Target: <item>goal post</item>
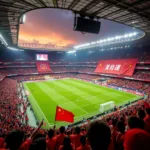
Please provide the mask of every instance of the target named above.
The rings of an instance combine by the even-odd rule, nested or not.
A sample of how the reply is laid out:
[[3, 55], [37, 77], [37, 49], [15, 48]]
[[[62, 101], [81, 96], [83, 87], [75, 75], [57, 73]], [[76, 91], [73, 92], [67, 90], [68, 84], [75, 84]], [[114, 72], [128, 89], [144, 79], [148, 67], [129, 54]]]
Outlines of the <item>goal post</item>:
[[114, 101], [111, 101], [101, 104], [100, 105], [99, 111], [102, 113], [109, 110], [113, 109], [115, 106], [115, 105]]

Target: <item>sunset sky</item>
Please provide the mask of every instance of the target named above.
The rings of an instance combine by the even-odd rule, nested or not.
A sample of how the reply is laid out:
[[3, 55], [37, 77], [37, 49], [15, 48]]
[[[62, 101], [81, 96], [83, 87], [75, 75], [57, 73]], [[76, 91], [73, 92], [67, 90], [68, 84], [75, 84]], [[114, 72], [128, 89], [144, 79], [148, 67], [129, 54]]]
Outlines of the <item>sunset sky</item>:
[[74, 14], [71, 11], [58, 9], [53, 9], [50, 8], [46, 9], [42, 9], [36, 10], [26, 13], [26, 19], [25, 23], [20, 25], [19, 36], [19, 44], [24, 43], [29, 43], [48, 44], [59, 49], [61, 47], [68, 48], [72, 48], [74, 45], [83, 44], [83, 43], [95, 41], [100, 39], [114, 36], [119, 35], [126, 33], [133, 32], [131, 31], [135, 30], [130, 27], [110, 21], [102, 19], [100, 20], [101, 22], [101, 29], [99, 34], [98, 35], [94, 34], [90, 34], [86, 33], [87, 34], [82, 34], [81, 32], [73, 31], [74, 18]]

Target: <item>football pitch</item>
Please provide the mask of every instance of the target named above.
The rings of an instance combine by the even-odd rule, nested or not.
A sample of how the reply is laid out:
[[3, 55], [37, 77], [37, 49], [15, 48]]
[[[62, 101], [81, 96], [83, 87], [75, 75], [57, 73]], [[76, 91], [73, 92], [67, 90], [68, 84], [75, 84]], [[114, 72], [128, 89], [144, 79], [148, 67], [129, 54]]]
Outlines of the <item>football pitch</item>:
[[142, 97], [129, 93], [98, 85], [80, 80], [72, 79], [62, 79], [60, 80], [46, 81], [28, 82], [24, 82], [24, 86], [25, 88], [28, 92], [28, 98], [35, 114], [38, 120], [41, 121], [43, 118], [46, 123], [45, 129], [46, 128], [48, 128], [54, 124], [58, 127], [62, 125], [68, 125], [67, 123], [63, 122], [55, 122], [55, 118], [56, 106], [59, 106], [65, 109], [74, 113], [75, 115], [75, 122], [79, 121], [83, 119], [83, 117], [86, 118], [93, 116], [100, 113], [99, 111], [100, 105], [101, 104], [111, 101], [114, 101], [116, 105], [122, 105], [126, 103], [134, 101]]

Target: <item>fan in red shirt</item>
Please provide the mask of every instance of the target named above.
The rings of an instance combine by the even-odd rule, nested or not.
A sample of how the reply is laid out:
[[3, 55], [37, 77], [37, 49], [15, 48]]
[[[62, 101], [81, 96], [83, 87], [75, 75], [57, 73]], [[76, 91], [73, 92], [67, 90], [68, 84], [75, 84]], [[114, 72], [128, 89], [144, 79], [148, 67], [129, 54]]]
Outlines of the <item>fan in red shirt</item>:
[[54, 150], [56, 145], [56, 138], [54, 136], [54, 130], [52, 129], [51, 128], [48, 132], [48, 138], [46, 142], [47, 146], [47, 149], [50, 150]]
[[56, 149], [59, 149], [60, 145], [63, 145], [64, 139], [66, 137], [65, 132], [65, 127], [63, 126], [61, 126], [59, 130], [60, 132], [60, 133], [56, 138]]
[[144, 117], [144, 121], [146, 125], [146, 129], [150, 134], [150, 108], [146, 108], [146, 114], [147, 114], [145, 118]]
[[24, 132], [19, 130], [15, 130], [11, 132], [7, 135], [5, 140], [6, 144], [6, 148], [8, 148], [10, 150], [28, 150], [31, 144], [33, 139], [37, 133], [40, 129], [43, 124], [43, 121], [42, 121], [39, 126], [31, 135], [25, 142], [23, 142], [24, 138]]
[[82, 135], [80, 138], [81, 147], [80, 145], [76, 150], [91, 150], [90, 146], [86, 144], [86, 137]]
[[71, 135], [70, 137], [72, 142], [75, 146], [75, 149], [80, 146], [80, 142], [81, 132], [80, 134], [81, 130], [80, 127], [76, 127], [75, 130], [75, 135]]
[[2, 137], [0, 137], [0, 148], [3, 148], [4, 146], [4, 138]]
[[74, 150], [74, 146], [71, 142], [69, 137], [65, 136], [67, 137], [64, 138], [63, 145], [62, 144], [59, 148], [59, 150]]
[[109, 144], [110, 146], [111, 138], [111, 132], [109, 126], [105, 123], [102, 121], [98, 120], [93, 122], [89, 125], [89, 128], [87, 134], [90, 145], [92, 149], [93, 150], [108, 150]]
[[125, 131], [125, 127], [124, 122], [120, 121], [117, 123], [117, 127], [118, 133], [117, 131], [116, 137], [114, 142], [115, 150], [124, 150], [123, 143], [124, 143]]
[[144, 119], [145, 123], [149, 126], [150, 126], [150, 108], [146, 108], [146, 114], [147, 114], [145, 118]]
[[125, 135], [124, 148], [124, 150], [149, 150], [150, 148], [150, 134], [149, 136], [148, 132], [144, 131], [145, 130], [134, 128], [136, 129], [131, 129], [128, 131], [127, 132]]

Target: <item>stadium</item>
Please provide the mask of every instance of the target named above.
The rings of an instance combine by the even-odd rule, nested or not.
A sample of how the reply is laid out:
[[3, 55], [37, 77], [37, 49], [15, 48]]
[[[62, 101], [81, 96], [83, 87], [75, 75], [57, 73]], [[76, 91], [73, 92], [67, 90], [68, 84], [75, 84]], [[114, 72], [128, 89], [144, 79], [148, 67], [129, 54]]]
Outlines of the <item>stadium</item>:
[[100, 150], [150, 150], [150, 55], [150, 4], [149, 0], [119, 0], [57, 0], [24, 0], [20, 1], [12, 0], [0, 0], [0, 149], [13, 150]]

